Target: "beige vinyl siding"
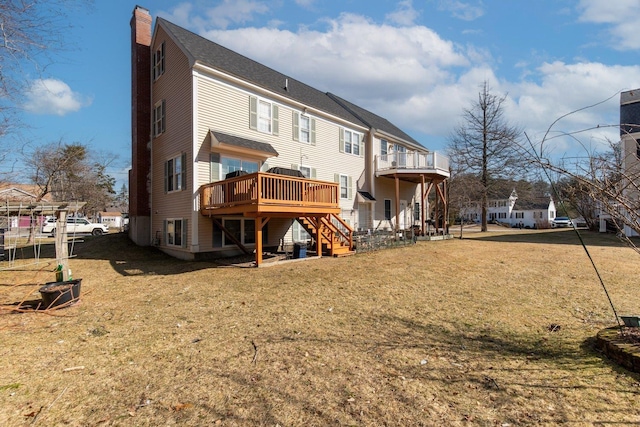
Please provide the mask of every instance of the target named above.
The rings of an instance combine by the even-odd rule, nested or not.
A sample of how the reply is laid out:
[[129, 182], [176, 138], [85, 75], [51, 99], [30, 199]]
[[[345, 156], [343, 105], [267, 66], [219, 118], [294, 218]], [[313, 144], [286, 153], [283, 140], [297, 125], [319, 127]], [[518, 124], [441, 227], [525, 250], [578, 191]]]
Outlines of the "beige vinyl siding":
[[[384, 222], [384, 199], [391, 199], [391, 212], [392, 226], [396, 224], [395, 199], [395, 179], [379, 178], [376, 181], [376, 189], [375, 196], [376, 200], [373, 218], [373, 224], [376, 228], [382, 220]], [[409, 182], [400, 181], [400, 193], [399, 200], [405, 200], [407, 203], [407, 217], [410, 221], [406, 223], [407, 228], [413, 222], [413, 203], [417, 201], [421, 203], [419, 195], [419, 186]], [[388, 226], [385, 221], [383, 227]]]
[[[339, 152], [339, 124], [309, 113], [315, 123], [315, 145], [293, 140], [293, 111], [300, 113], [300, 109], [251, 92], [231, 83], [209, 75], [197, 74], [197, 132], [196, 141], [201, 145], [198, 158], [198, 186], [210, 182], [212, 170], [209, 161], [209, 156], [211, 152], [209, 130], [215, 130], [270, 144], [280, 155], [266, 160], [269, 167], [282, 167], [289, 168], [293, 165], [302, 165], [315, 169], [316, 179], [333, 182], [335, 173], [349, 175], [353, 184], [351, 200], [340, 200], [340, 206], [344, 213], [349, 213], [349, 219], [353, 224], [351, 209], [357, 209], [356, 193], [358, 181], [364, 173], [364, 157]], [[251, 95], [273, 102], [278, 106], [279, 130], [278, 136], [249, 128]], [[212, 222], [202, 218], [198, 232], [200, 251], [212, 251]], [[284, 225], [270, 225], [269, 234], [270, 244], [279, 244], [279, 239], [283, 237], [279, 231]], [[350, 129], [368, 137], [365, 130], [356, 126], [346, 127]]]
[[[163, 221], [167, 218], [182, 218], [187, 220], [188, 227], [192, 226], [193, 197], [194, 191], [192, 183], [193, 172], [192, 131], [192, 95], [191, 72], [187, 59], [160, 27], [155, 37], [153, 52], [164, 40], [165, 44], [165, 73], [152, 84], [153, 104], [164, 99], [166, 103], [166, 132], [156, 138], [152, 138], [152, 195], [152, 238], [163, 234]], [[164, 164], [169, 159], [180, 155], [186, 152], [186, 165], [187, 169], [186, 190], [164, 194]], [[186, 248], [175, 248], [175, 250], [188, 250], [190, 243], [190, 233], [187, 233], [188, 239]], [[161, 245], [165, 244], [163, 235]]]

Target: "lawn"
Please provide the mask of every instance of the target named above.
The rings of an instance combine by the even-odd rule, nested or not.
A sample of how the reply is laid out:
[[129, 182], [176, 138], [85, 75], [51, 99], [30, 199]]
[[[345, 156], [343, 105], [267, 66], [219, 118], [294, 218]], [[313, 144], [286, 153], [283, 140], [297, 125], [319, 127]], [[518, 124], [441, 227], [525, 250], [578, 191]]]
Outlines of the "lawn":
[[[121, 234], [86, 238], [74, 248], [78, 256], [70, 260], [74, 278], [82, 278], [81, 302], [63, 310], [16, 312], [14, 302], [39, 298], [38, 286], [54, 279], [54, 260], [0, 273], [0, 425], [141, 426], [175, 425], [198, 426], [420, 426], [619, 425], [640, 424], [640, 377], [612, 364], [592, 348], [596, 332], [616, 322], [594, 270], [572, 230], [505, 230], [486, 233], [465, 233], [464, 238], [433, 242], [340, 258], [326, 258], [276, 265], [269, 268], [243, 268], [212, 262], [187, 262], [171, 259], [153, 249], [135, 247]], [[619, 244], [614, 236], [584, 232], [584, 238], [619, 314], [640, 314], [640, 287], [638, 283], [638, 253]]]

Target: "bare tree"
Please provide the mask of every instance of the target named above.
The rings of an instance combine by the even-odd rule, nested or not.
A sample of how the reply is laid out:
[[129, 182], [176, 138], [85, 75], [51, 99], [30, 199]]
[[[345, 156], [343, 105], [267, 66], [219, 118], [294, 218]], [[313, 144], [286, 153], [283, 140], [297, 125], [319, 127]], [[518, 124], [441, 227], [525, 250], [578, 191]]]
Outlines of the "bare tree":
[[516, 143], [521, 134], [521, 130], [516, 127], [509, 125], [504, 116], [504, 102], [507, 96], [499, 97], [491, 93], [489, 83], [485, 81], [478, 96], [478, 100], [468, 109], [464, 110], [463, 121], [455, 130], [449, 140], [449, 155], [452, 165], [453, 173], [472, 173], [477, 175], [481, 186], [481, 231], [487, 231], [487, 205], [491, 179], [500, 176], [504, 177], [513, 175], [521, 161], [521, 157], [518, 152], [519, 145]]
[[86, 202], [83, 209], [86, 214], [93, 214], [111, 205], [114, 193], [115, 179], [105, 173], [108, 165], [104, 159], [96, 159], [96, 155], [91, 156], [86, 147], [80, 143], [67, 144], [60, 141], [38, 147], [24, 160], [31, 173], [31, 180], [38, 187], [37, 202], [48, 195], [58, 201], [81, 201]]
[[[73, 7], [80, 5], [91, 5], [93, 0], [1, 0], [0, 5], [0, 139], [21, 126], [16, 108], [22, 101], [22, 97], [34, 77], [38, 78], [53, 61], [54, 56], [58, 56], [71, 45], [64, 38], [71, 26], [67, 13]], [[11, 170], [10, 161], [5, 150], [0, 155], [0, 162], [5, 175], [9, 175]], [[8, 145], [5, 140], [2, 145]]]

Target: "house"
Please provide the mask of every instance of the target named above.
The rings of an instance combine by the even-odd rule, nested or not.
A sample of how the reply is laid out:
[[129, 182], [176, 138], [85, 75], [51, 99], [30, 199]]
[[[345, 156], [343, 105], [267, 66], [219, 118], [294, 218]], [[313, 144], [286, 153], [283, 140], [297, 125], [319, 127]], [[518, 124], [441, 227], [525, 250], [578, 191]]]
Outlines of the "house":
[[[535, 228], [547, 228], [551, 220], [555, 218], [556, 211], [554, 201], [550, 198], [543, 198], [532, 200], [519, 200], [516, 192], [514, 189], [508, 197], [489, 199], [487, 209], [487, 218], [489, 222], [497, 222], [508, 225], [512, 227]], [[476, 203], [472, 208], [468, 209], [465, 215], [465, 219], [476, 222], [480, 222], [481, 208], [480, 203]]]
[[[640, 175], [640, 89], [621, 92], [620, 103], [620, 137], [623, 150], [622, 162], [622, 168], [626, 177], [633, 182], [626, 183], [623, 193], [623, 197], [629, 202], [628, 206], [633, 206], [640, 198], [640, 191], [638, 191], [638, 183]], [[633, 212], [627, 211], [625, 214], [628, 224], [624, 224], [622, 231], [625, 235], [630, 237], [638, 235], [637, 229], [640, 228], [638, 215], [638, 211]], [[607, 221], [610, 217], [605, 210], [601, 210], [600, 221], [600, 231], [607, 231]], [[630, 224], [636, 224], [635, 230]]]
[[42, 198], [39, 202], [36, 194], [38, 190], [35, 186], [26, 184], [6, 184], [0, 186], [0, 199], [1, 207], [0, 228], [5, 229], [28, 229], [33, 220], [40, 224], [43, 218], [39, 207], [49, 204], [48, 198]]
[[[383, 229], [398, 231], [417, 226], [424, 234], [424, 225], [432, 209], [446, 219], [446, 180], [449, 176], [448, 158], [432, 152], [387, 120], [334, 94], [320, 91], [182, 28], [162, 18], [157, 18], [152, 33], [152, 20], [148, 10], [136, 6], [131, 22], [132, 36], [132, 167], [130, 175], [129, 237], [139, 245], [155, 245], [168, 254], [182, 259], [194, 259], [216, 255], [255, 252], [257, 265], [261, 264], [263, 247], [276, 247], [284, 241], [300, 241], [313, 237], [318, 255], [327, 254], [335, 256], [353, 252], [353, 231]], [[430, 194], [435, 206], [427, 206]]]
[[97, 216], [98, 218], [98, 222], [102, 224], [108, 225], [111, 230], [122, 230], [124, 227], [124, 218], [122, 212], [109, 211], [104, 212], [99, 212]]

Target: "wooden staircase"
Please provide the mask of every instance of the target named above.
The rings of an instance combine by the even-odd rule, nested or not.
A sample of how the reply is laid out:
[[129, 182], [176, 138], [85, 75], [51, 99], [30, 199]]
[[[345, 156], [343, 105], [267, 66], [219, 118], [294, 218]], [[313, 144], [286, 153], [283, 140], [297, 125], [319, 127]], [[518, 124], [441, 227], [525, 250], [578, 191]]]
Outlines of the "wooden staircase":
[[[322, 225], [321, 246], [323, 255], [329, 255], [334, 257], [347, 256], [355, 254], [353, 247], [353, 229], [338, 216], [334, 214], [323, 217], [318, 217]], [[302, 226], [311, 236], [315, 237], [318, 227], [318, 218], [314, 217], [303, 217], [297, 217], [297, 220]]]

